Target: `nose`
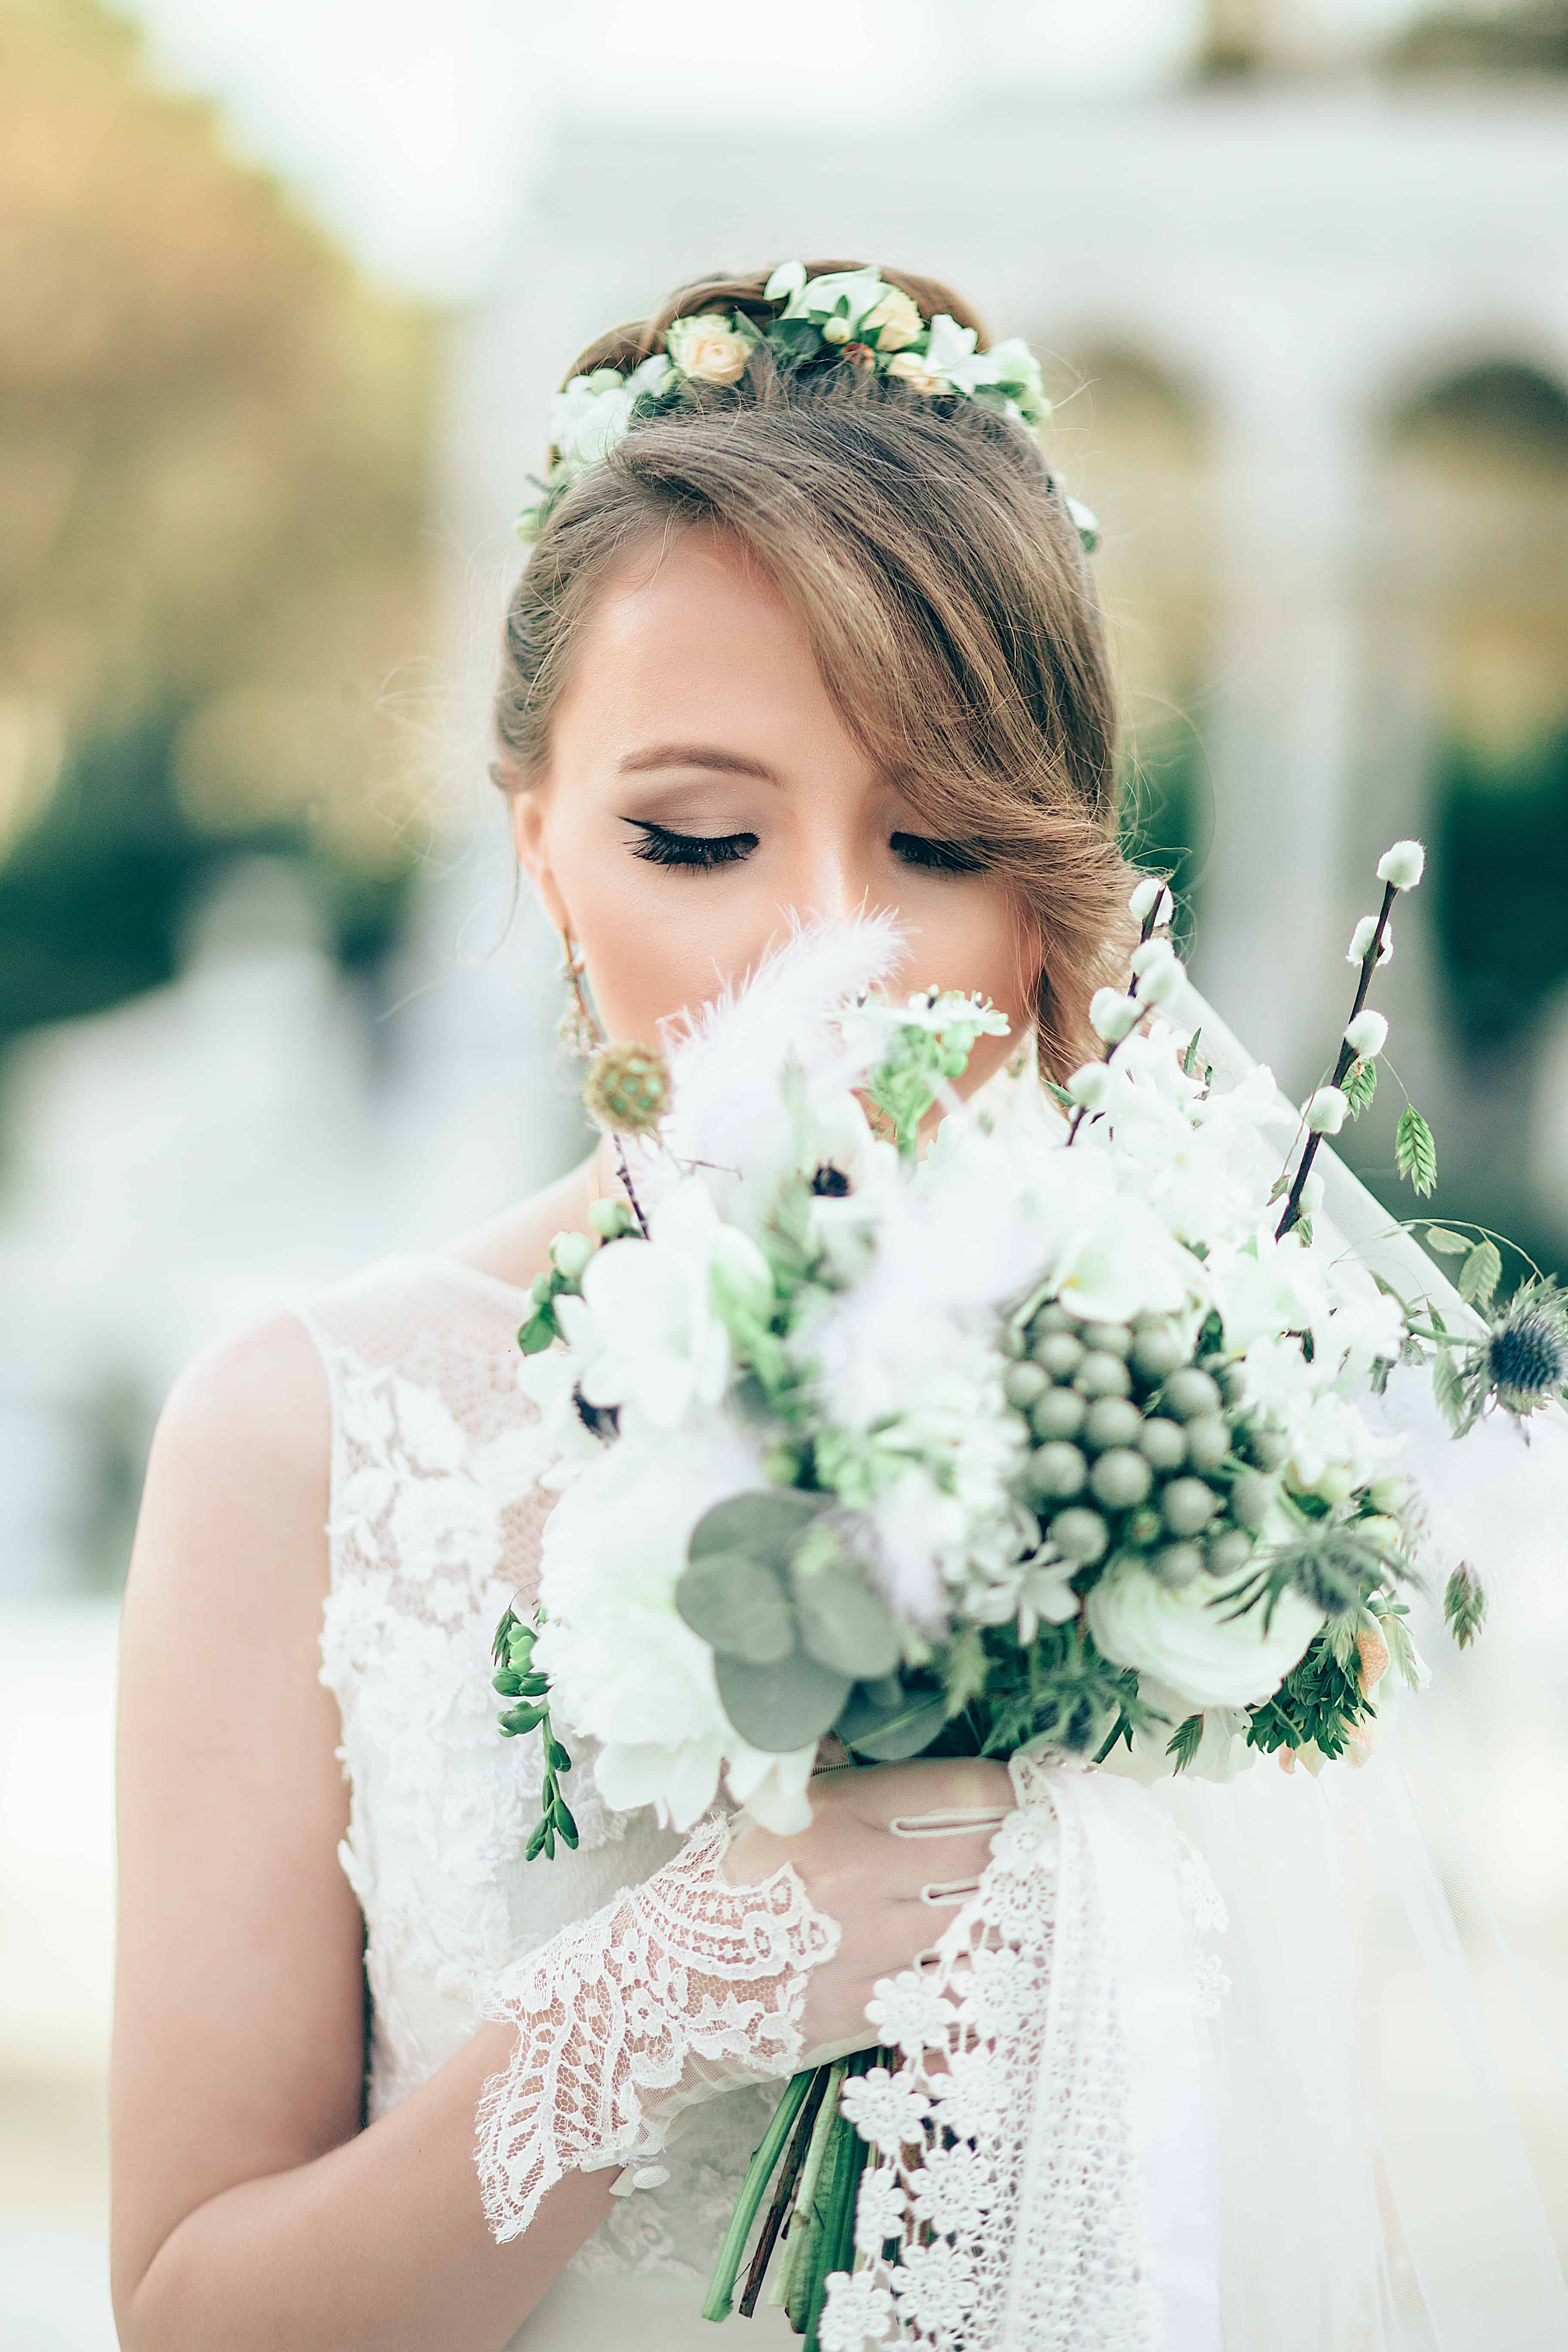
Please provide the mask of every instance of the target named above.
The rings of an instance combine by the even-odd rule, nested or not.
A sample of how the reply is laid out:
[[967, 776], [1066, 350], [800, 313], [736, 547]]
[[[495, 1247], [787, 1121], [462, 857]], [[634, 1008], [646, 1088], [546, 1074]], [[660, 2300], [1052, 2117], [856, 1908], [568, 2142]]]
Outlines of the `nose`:
[[847, 827], [826, 826], [801, 841], [785, 881], [790, 896], [781, 902], [781, 910], [807, 921], [828, 924], [849, 920], [871, 909], [871, 860], [867, 845], [851, 837]]

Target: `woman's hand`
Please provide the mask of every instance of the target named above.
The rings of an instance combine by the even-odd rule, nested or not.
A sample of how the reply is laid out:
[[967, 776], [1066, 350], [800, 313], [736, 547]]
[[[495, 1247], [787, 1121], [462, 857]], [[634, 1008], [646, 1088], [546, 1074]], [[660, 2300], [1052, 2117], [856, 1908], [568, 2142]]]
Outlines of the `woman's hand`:
[[869, 2032], [865, 2007], [878, 1980], [902, 1970], [936, 1940], [958, 1905], [928, 1898], [972, 1890], [985, 1867], [994, 1830], [1016, 1801], [1005, 1766], [982, 1759], [927, 1759], [895, 1764], [847, 1768], [819, 1774], [809, 1784], [813, 1818], [806, 1831], [783, 1838], [742, 1817], [734, 1826], [723, 1874], [735, 1886], [758, 1883], [789, 1862], [799, 1874], [814, 1906], [836, 1921], [841, 1930], [837, 1953], [811, 1971], [803, 2018], [805, 2055], [865, 2047]]

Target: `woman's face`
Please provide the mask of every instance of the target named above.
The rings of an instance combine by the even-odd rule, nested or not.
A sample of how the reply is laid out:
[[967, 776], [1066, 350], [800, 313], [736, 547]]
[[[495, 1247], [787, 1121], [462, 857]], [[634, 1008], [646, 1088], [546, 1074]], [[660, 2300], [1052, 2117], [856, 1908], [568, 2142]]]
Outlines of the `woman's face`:
[[[801, 625], [773, 582], [726, 534], [694, 527], [669, 545], [635, 554], [607, 583], [584, 630], [573, 675], [555, 712], [547, 772], [514, 802], [518, 846], [552, 923], [580, 944], [595, 1000], [609, 1035], [657, 1044], [660, 1021], [708, 1000], [788, 938], [792, 917], [828, 921], [884, 909], [896, 914], [906, 942], [894, 989], [938, 986], [984, 992], [1023, 1034], [1035, 971], [1007, 887], [932, 838], [874, 760], [853, 740], [823, 685]], [[980, 1084], [1013, 1049], [1007, 1039], [979, 1041], [965, 1085]]]

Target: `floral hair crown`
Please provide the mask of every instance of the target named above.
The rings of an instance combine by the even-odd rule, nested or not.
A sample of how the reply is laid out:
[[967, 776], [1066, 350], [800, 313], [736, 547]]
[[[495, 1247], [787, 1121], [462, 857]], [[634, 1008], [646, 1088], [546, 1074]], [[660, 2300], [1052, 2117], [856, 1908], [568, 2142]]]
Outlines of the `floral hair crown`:
[[[552, 403], [550, 458], [544, 478], [531, 477], [539, 495], [518, 518], [519, 537], [535, 540], [563, 492], [620, 442], [635, 417], [677, 407], [694, 386], [727, 387], [740, 381], [754, 350], [765, 343], [779, 362], [793, 365], [837, 354], [866, 373], [898, 377], [920, 394], [964, 397], [1032, 428], [1051, 413], [1037, 360], [1020, 339], [1012, 338], [979, 352], [977, 332], [942, 312], [928, 322], [909, 293], [886, 282], [875, 267], [808, 278], [804, 263], [791, 260], [774, 268], [763, 291], [777, 313], [761, 323], [739, 310], [718, 310], [676, 318], [665, 331], [664, 344], [627, 374], [609, 366], [573, 377]], [[1062, 493], [1086, 554], [1098, 544], [1098, 523], [1088, 508]]]

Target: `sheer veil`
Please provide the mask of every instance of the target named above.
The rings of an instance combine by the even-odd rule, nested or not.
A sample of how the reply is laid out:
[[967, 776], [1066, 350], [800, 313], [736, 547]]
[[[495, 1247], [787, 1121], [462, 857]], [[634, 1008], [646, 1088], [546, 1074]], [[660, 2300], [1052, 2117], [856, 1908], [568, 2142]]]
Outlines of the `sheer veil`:
[[[1231, 1983], [1215, 2028], [1225, 2237], [1226, 2352], [1561, 2352], [1568, 2344], [1568, 2294], [1514, 2093], [1556, 2077], [1556, 2116], [1568, 2114], [1561, 2054], [1531, 2004], [1445, 1816], [1437, 1864], [1414, 1790], [1423, 1784], [1423, 1698], [1407, 1706], [1397, 1738], [1360, 1767], [1331, 1766], [1318, 1779], [1264, 1761], [1223, 1789], [1191, 1777], [1160, 1783], [1163, 1799], [1209, 1864], [1230, 1916], [1221, 1960]], [[1535, 1561], [1560, 1573], [1568, 1514], [1568, 1417], [1536, 1415], [1528, 1446], [1513, 1426], [1487, 1427], [1459, 1448], [1436, 1416], [1425, 1372], [1395, 1372], [1378, 1410], [1405, 1438], [1400, 1465], [1417, 1485], [1426, 1522], [1422, 1572], [1436, 1591], [1462, 1556], [1500, 1583]], [[1429, 1298], [1457, 1328], [1477, 1328], [1474, 1317], [1427, 1255], [1331, 1150], [1317, 1160], [1326, 1183], [1314, 1245], [1344, 1246], [1406, 1299]], [[1196, 1028], [1217, 1086], [1235, 1086], [1256, 1064], [1210, 1006], [1192, 989], [1167, 1014], [1184, 1034]], [[1300, 1114], [1279, 1096], [1280, 1160], [1293, 1140]]]

